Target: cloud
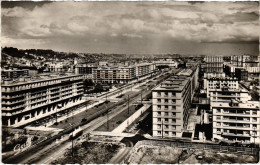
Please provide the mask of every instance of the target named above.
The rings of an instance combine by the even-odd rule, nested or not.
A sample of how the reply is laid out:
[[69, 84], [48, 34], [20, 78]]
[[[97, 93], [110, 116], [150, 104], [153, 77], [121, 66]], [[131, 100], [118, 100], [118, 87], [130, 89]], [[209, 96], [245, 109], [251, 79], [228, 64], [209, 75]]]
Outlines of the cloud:
[[30, 7], [26, 8], [26, 5], [10, 5], [13, 7], [2, 6], [2, 45], [14, 45], [18, 43], [17, 41], [26, 41], [25, 45], [31, 44], [33, 40], [38, 41], [34, 43], [48, 44], [56, 44], [58, 38], [60, 41], [69, 39], [80, 42], [92, 42], [98, 38], [98, 41], [107, 41], [114, 42], [114, 38], [143, 40], [147, 39], [147, 43], [153, 40], [168, 41], [169, 38], [177, 41], [202, 42], [258, 42], [259, 34], [259, 8], [259, 3], [249, 2], [206, 2], [202, 3], [178, 2], [60, 2], [44, 3], [40, 5], [36, 5], [32, 1]]

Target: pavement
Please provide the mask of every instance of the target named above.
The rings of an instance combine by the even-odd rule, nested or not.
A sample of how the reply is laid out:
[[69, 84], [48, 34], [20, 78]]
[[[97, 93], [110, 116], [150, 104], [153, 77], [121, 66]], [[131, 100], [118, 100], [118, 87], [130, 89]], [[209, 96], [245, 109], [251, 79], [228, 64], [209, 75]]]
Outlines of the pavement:
[[36, 127], [28, 126], [24, 128], [28, 130], [41, 131], [47, 131], [58, 132], [63, 130], [64, 129], [54, 128], [49, 127], [41, 126]]

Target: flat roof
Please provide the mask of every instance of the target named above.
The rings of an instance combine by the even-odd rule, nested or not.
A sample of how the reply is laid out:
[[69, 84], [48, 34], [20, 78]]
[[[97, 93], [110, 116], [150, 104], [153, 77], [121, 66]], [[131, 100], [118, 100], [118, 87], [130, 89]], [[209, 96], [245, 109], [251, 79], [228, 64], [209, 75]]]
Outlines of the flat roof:
[[[38, 76], [33, 77], [27, 76], [21, 77], [14, 79], [10, 79], [2, 80], [1, 82], [1, 86], [6, 87], [4, 86], [8, 87], [11, 86], [27, 84], [41, 82], [51, 80], [67, 78], [71, 77], [82, 76], [79, 74], [74, 74], [70, 73], [62, 74], [48, 73], [44, 73], [42, 74], [38, 74]], [[6, 84], [4, 84], [4, 81], [8, 81], [8, 83]]]
[[179, 78], [175, 77], [176, 78], [172, 77], [168, 79], [161, 83], [161, 85], [152, 90], [155, 91], [182, 91], [185, 87], [186, 85], [189, 81], [189, 77], [183, 78], [184, 77]]

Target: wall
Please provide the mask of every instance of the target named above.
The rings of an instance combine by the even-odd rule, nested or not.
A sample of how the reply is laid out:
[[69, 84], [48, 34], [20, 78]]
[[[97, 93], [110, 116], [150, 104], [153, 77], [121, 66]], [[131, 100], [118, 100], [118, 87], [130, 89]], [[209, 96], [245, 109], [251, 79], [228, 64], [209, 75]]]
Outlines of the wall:
[[126, 120], [122, 123], [116, 128], [111, 132], [117, 133], [121, 133], [139, 117], [150, 108], [151, 105], [145, 105], [142, 107], [132, 115]]

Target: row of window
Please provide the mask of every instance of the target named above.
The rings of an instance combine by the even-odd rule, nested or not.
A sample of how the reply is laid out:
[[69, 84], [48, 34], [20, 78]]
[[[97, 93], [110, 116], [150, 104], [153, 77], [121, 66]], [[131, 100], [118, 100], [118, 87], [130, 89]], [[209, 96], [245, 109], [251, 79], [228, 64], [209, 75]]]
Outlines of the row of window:
[[[227, 116], [223, 116], [222, 120], [228, 120], [243, 121], [249, 121], [250, 123], [250, 118], [248, 117], [241, 117]], [[255, 117], [253, 117], [252, 120], [252, 122], [257, 122], [257, 118]], [[217, 120], [221, 120], [221, 116], [217, 116], [216, 118]]]
[[157, 92], [157, 97], [161, 97], [162, 96], [166, 97], [171, 96], [176, 96], [176, 92]]
[[176, 136], [176, 132], [174, 132], [164, 131], [162, 135], [162, 131], [157, 131], [157, 135], [170, 136]]
[[[164, 116], [169, 116], [169, 114], [174, 117], [176, 117], [176, 112], [175, 112], [168, 113], [170, 112], [164, 112], [164, 114], [163, 112]], [[157, 112], [157, 116], [161, 116], [162, 114], [162, 112]]]
[[166, 105], [162, 106], [161, 105], [157, 105], [157, 110], [176, 110], [176, 106], [170, 106]]
[[176, 119], [171, 119], [167, 118], [161, 119], [163, 118], [157, 118], [157, 122], [168, 123], [172, 122], [170, 123], [176, 123]]
[[168, 102], [175, 104], [176, 104], [176, 99], [170, 99], [172, 100], [166, 99], [157, 99], [157, 103], [170, 103]]
[[257, 131], [251, 131], [251, 134], [250, 133], [250, 131], [246, 130], [235, 130], [223, 129], [223, 132], [221, 132], [221, 129], [219, 128], [216, 129], [217, 133], [227, 133], [238, 135], [253, 135], [257, 135]]
[[218, 109], [220, 108], [216, 109], [216, 113], [228, 113], [237, 114], [241, 114], [250, 115], [250, 111], [252, 112], [252, 115], [257, 115], [257, 110], [239, 110], [227, 109]]
[[[229, 123], [226, 122], [222, 123], [222, 127], [223, 126], [226, 127], [224, 126], [233, 127], [237, 127], [250, 128], [250, 124], [235, 123]], [[217, 126], [221, 126], [221, 122], [217, 122], [216, 124]], [[258, 125], [254, 124], [252, 125], [255, 130], [257, 127], [257, 126]]]
[[[169, 129], [176, 130], [176, 125], [163, 125], [163, 129]], [[162, 129], [162, 125], [160, 124], [158, 124], [157, 127], [157, 129]]]

